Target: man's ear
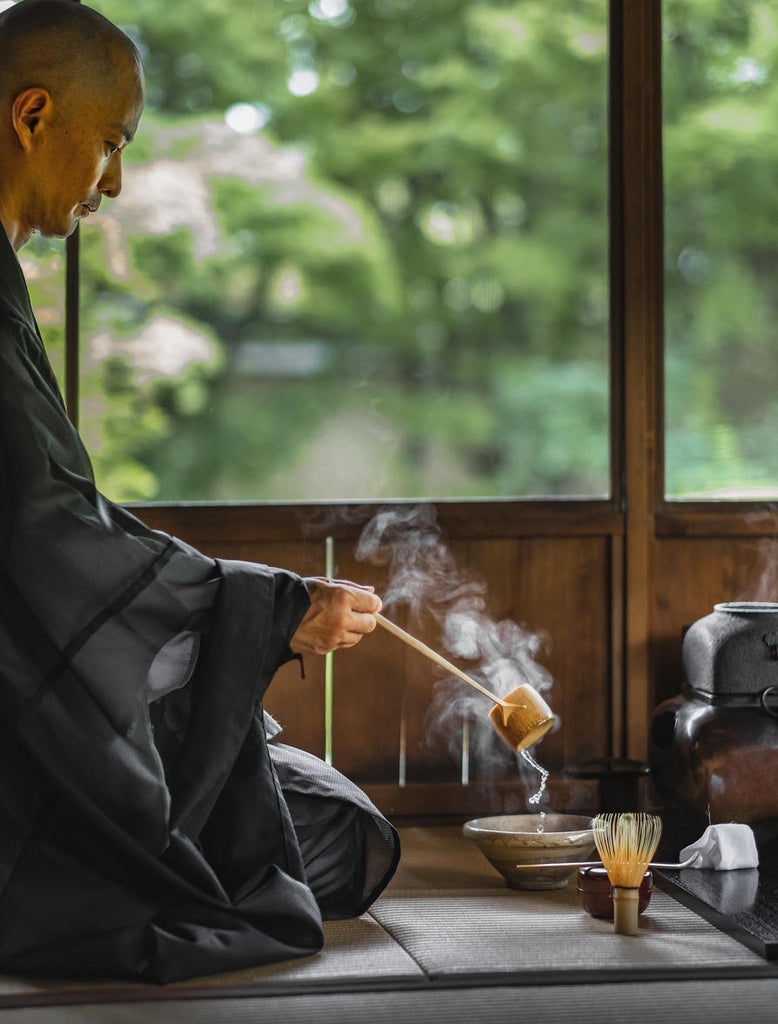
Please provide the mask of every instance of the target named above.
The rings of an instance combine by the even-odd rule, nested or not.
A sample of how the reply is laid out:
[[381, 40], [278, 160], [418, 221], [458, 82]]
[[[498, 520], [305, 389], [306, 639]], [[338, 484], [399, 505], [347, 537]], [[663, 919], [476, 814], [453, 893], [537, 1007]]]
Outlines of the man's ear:
[[51, 113], [52, 101], [49, 93], [44, 87], [30, 87], [18, 94], [13, 104], [12, 111], [13, 126], [21, 145], [23, 149], [28, 150], [33, 144], [34, 138]]

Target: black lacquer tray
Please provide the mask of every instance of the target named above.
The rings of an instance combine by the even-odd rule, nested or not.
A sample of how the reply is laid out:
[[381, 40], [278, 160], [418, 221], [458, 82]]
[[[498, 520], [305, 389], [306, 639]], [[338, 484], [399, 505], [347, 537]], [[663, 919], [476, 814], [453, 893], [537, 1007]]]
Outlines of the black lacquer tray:
[[753, 827], [759, 851], [760, 863], [758, 868], [723, 871], [707, 870], [655, 871], [655, 881], [664, 890], [714, 925], [768, 960], [778, 960], [778, 821], [772, 820], [754, 823]]

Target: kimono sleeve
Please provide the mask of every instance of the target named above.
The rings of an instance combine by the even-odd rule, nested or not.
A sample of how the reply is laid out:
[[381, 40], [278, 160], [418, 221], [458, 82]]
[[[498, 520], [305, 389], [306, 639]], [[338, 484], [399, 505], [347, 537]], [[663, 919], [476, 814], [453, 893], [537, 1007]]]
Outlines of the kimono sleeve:
[[[170, 796], [149, 716], [149, 703], [188, 684], [198, 659], [201, 640], [218, 594], [222, 574], [214, 561], [173, 537], [150, 529], [126, 511], [106, 500], [96, 489], [89, 458], [67, 416], [35, 328], [0, 310], [0, 553], [0, 672], [2, 711], [16, 722], [18, 734], [46, 765], [61, 787], [88, 793], [103, 812], [129, 830], [150, 849], [163, 849], [167, 841]], [[287, 638], [270, 631], [271, 658], [280, 658]]]

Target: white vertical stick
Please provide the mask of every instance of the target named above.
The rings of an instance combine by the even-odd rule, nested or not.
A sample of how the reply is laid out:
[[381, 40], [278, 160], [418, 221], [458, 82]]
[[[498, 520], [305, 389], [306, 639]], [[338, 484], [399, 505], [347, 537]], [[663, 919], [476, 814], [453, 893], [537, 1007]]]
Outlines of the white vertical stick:
[[[325, 737], [325, 754], [324, 759], [327, 764], [332, 765], [333, 761], [333, 699], [334, 693], [333, 652], [329, 651], [325, 656], [324, 664], [325, 672], [325, 707], [324, 711], [325, 719], [324, 723]], [[334, 576], [334, 541], [333, 537], [326, 537], [325, 542], [325, 577], [331, 580]]]
[[406, 722], [404, 704], [401, 707], [401, 714], [399, 738], [398, 777], [398, 786], [405, 786], [407, 779], [407, 737]]
[[461, 760], [461, 783], [468, 786], [470, 782], [470, 721], [469, 714], [466, 712], [463, 722]]

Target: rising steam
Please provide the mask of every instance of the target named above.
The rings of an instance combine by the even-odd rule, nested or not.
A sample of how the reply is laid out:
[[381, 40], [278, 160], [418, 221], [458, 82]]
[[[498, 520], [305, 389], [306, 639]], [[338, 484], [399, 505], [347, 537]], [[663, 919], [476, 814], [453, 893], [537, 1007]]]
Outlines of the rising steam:
[[[429, 614], [438, 622], [441, 646], [448, 655], [468, 662], [467, 671], [500, 697], [526, 681], [541, 692], [551, 689], [552, 676], [535, 660], [542, 647], [541, 637], [528, 632], [513, 621], [494, 622], [486, 613], [486, 584], [459, 569], [441, 534], [433, 505], [382, 509], [365, 527], [356, 550], [357, 559], [388, 566], [388, 585], [382, 596], [385, 612], [390, 616], [400, 608], [407, 608], [414, 626]], [[481, 775], [489, 775], [516, 759], [522, 774], [528, 770], [526, 760], [517, 760], [496, 735], [487, 719], [488, 701], [451, 676], [437, 681], [426, 721], [427, 745], [445, 741], [455, 761], [464, 758], [477, 764]]]

